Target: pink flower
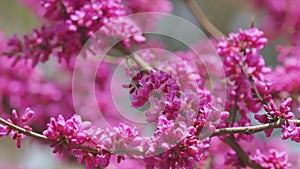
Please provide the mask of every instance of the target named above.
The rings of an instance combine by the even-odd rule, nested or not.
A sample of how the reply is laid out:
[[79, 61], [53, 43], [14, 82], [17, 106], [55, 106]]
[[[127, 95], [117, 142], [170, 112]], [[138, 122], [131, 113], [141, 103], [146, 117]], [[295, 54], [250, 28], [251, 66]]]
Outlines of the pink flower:
[[289, 122], [288, 124], [286, 121], [284, 125], [282, 125], [282, 139], [286, 139], [291, 138], [291, 140], [296, 142], [300, 142], [300, 127], [297, 127], [293, 122]]
[[247, 73], [251, 75], [260, 80], [262, 78], [262, 74], [266, 73], [268, 70], [264, 65], [264, 61], [263, 57], [259, 53], [264, 46], [267, 42], [267, 40], [264, 36], [263, 32], [254, 27], [250, 29], [246, 30], [239, 29], [238, 33], [230, 33], [228, 39], [222, 38], [219, 43], [217, 51], [219, 55], [224, 57], [225, 73], [227, 77], [231, 77], [232, 80], [237, 78], [243, 74], [240, 68], [243, 64]]
[[270, 149], [268, 153], [269, 154], [263, 154], [258, 148], [255, 153], [250, 155], [250, 159], [254, 161], [258, 164], [262, 166], [262, 168], [267, 169], [287, 169], [291, 167], [291, 165], [288, 161], [288, 156], [286, 152], [280, 152], [274, 149]]
[[[261, 50], [267, 42], [263, 32], [254, 27], [246, 30], [239, 29], [237, 33], [230, 33], [227, 38], [222, 38], [218, 44], [217, 52], [223, 60], [226, 79], [227, 99], [225, 103], [225, 111], [231, 111], [235, 114], [240, 113], [240, 119], [232, 125], [236, 126], [246, 126], [250, 125], [250, 120], [247, 114], [251, 113], [257, 113], [261, 109], [263, 105], [261, 101], [270, 99], [271, 83], [265, 81], [265, 76], [269, 69], [265, 66], [265, 62], [262, 55], [259, 54]], [[266, 121], [265, 116], [255, 115], [255, 117], [261, 121]], [[248, 136], [241, 136], [241, 138], [250, 139]], [[262, 100], [259, 100], [256, 91], [258, 93]], [[225, 127], [226, 123], [222, 123], [221, 127]]]
[[147, 74], [143, 74], [143, 75], [139, 73], [134, 77], [133, 76], [133, 81], [134, 83], [130, 85], [131, 89], [130, 91], [134, 91], [132, 94], [132, 106], [136, 108], [143, 106], [149, 99], [152, 93], [152, 92], [156, 92], [161, 91], [165, 101], [164, 103], [165, 105], [165, 112], [163, 113], [167, 114], [168, 118], [172, 118], [176, 117], [176, 111], [179, 110], [180, 106], [180, 102], [176, 101], [176, 96], [179, 92], [179, 87], [180, 87], [176, 80], [169, 74], [165, 72], [161, 71], [156, 71], [158, 72], [151, 71], [149, 75]]
[[[32, 117], [34, 113], [30, 108], [27, 108], [20, 118], [16, 110], [12, 110], [12, 116], [10, 119], [6, 120], [12, 124], [22, 127], [27, 130], [30, 131], [33, 129], [27, 125], [26, 124]], [[4, 137], [9, 135], [13, 138], [12, 139], [17, 141], [17, 148], [21, 148], [21, 142], [22, 140], [25, 136], [17, 131], [13, 129], [9, 126], [3, 125], [1, 123], [0, 128], [0, 137]]]
[[[91, 36], [94, 33], [103, 26], [102, 31], [109, 38], [114, 37], [121, 38], [123, 41], [125, 46], [130, 47], [130, 37], [132, 37], [132, 41], [139, 43], [143, 42], [147, 39], [142, 35], [140, 28], [130, 19], [121, 19], [126, 13], [124, 4], [122, 4], [120, 0], [96, 1], [87, 1], [89, 0], [78, 1], [64, 0], [66, 1], [54, 0], [40, 0], [41, 5], [45, 8], [45, 13], [44, 17], [52, 23], [48, 26], [44, 26], [39, 29], [35, 29], [29, 34], [23, 36], [24, 41], [14, 36], [8, 43], [9, 48], [6, 53], [8, 56], [15, 59], [15, 63], [22, 59], [31, 60], [33, 66], [40, 62], [44, 62], [48, 60], [51, 55], [58, 57], [60, 61], [65, 61], [69, 64], [71, 59], [78, 55], [83, 46]], [[102, 41], [106, 41], [105, 37], [103, 37]]]

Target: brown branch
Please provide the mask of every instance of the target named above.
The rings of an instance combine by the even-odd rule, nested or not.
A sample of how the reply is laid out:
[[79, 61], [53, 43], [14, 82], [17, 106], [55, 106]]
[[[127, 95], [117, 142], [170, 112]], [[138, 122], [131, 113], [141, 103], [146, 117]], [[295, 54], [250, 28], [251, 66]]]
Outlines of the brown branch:
[[241, 147], [236, 141], [234, 137], [233, 136], [233, 135], [229, 136], [224, 139], [224, 142], [232, 148], [237, 154], [239, 158], [239, 160], [243, 167], [249, 166], [255, 169], [263, 169], [260, 165], [251, 160], [250, 159], [248, 155]]
[[[248, 156], [236, 141], [233, 136], [232, 134], [240, 133], [241, 134], [252, 134], [270, 129], [277, 128], [279, 128], [284, 122], [285, 121], [281, 119], [276, 122], [267, 124], [253, 126], [239, 127], [216, 129], [215, 131], [210, 137], [218, 136], [222, 135], [231, 134], [231, 136], [226, 137], [224, 141], [227, 144], [234, 150], [236, 151], [237, 155], [238, 155], [242, 165], [247, 166], [249, 166], [256, 169], [260, 169], [261, 167], [257, 164], [250, 160]], [[25, 129], [9, 122], [9, 121], [5, 120], [2, 118], [0, 118], [0, 123], [10, 127], [12, 129], [28, 136], [35, 138], [39, 140], [44, 141], [51, 143], [59, 142], [56, 140], [52, 140], [41, 134], [31, 131]], [[76, 149], [81, 149], [87, 151], [91, 153], [97, 154], [101, 152], [101, 150], [99, 149], [86, 146], [78, 145], [73, 145], [67, 142], [62, 143]], [[293, 122], [294, 123], [298, 126], [300, 126], [300, 120], [289, 120], [289, 122]]]
[[126, 56], [124, 57], [132, 59], [139, 67], [141, 69], [145, 71], [149, 72], [151, 72], [149, 71], [154, 69], [147, 63], [138, 55], [137, 54], [130, 51], [130, 49], [126, 48], [124, 45], [118, 44], [113, 48], [125, 54]]
[[[0, 118], [0, 123], [4, 124], [4, 125], [8, 126], [12, 129], [27, 136], [32, 137], [39, 140], [51, 143], [53, 143], [57, 142], [57, 140], [53, 140], [49, 139], [45, 136], [41, 134], [31, 131], [25, 129], [21, 127], [11, 123], [8, 121], [2, 118]], [[65, 144], [72, 147], [73, 148], [85, 150], [89, 152], [94, 153], [96, 154], [101, 152], [101, 150], [100, 149], [92, 148], [87, 146], [77, 145], [67, 144], [69, 143], [65, 142], [63, 143]]]
[[[231, 134], [248, 134], [248, 135], [263, 131], [270, 129], [279, 128], [284, 122], [284, 120], [278, 120], [278, 121], [271, 123], [253, 126], [238, 127], [234, 127], [217, 129], [215, 131], [210, 137], [218, 136], [222, 135]], [[8, 121], [3, 119], [4, 118], [0, 118], [0, 123], [1, 123], [10, 127], [14, 130], [18, 131], [18, 132], [26, 135], [43, 141], [52, 142], [56, 142], [56, 140], [51, 140], [49, 139], [45, 136], [41, 134], [31, 131], [25, 129], [9, 122]], [[292, 122], [296, 124], [296, 126], [300, 126], [300, 120], [289, 120], [289, 122]], [[90, 147], [84, 147], [86, 146], [80, 148], [84, 149], [88, 148], [90, 151]], [[98, 151], [97, 149], [93, 149], [94, 151]], [[79, 146], [78, 146], [76, 147], [81, 147]]]
[[[253, 126], [238, 127], [234, 127], [226, 128], [216, 129], [214, 133], [211, 136], [211, 137], [223, 135], [228, 134], [246, 134], [248, 135], [263, 131], [270, 129], [278, 128], [282, 127], [281, 126], [284, 122], [285, 121], [281, 119], [277, 121], [272, 123], [265, 124]], [[300, 120], [289, 120], [289, 122], [293, 122], [294, 123], [298, 126], [300, 126]]]
[[[233, 127], [217, 129], [215, 131], [210, 137], [218, 136], [222, 135], [231, 134], [248, 134], [248, 135], [263, 131], [270, 129], [279, 128], [285, 122], [282, 119], [272, 123], [264, 124], [253, 126], [237, 127]], [[1, 123], [10, 127], [14, 130], [18, 131], [18, 132], [37, 139], [44, 141], [51, 142], [55, 142], [55, 140], [51, 140], [49, 139], [45, 136], [41, 134], [31, 131], [25, 129], [9, 122], [8, 121], [3, 119], [4, 118], [0, 118], [0, 123]], [[300, 120], [290, 120], [288, 121], [296, 124], [296, 126], [300, 126]]]
[[226, 36], [223, 33], [213, 25], [205, 15], [201, 9], [195, 1], [196, 0], [184, 0], [185, 3], [193, 13], [194, 15], [197, 19], [201, 26], [208, 32], [217, 39], [219, 39]]
[[10, 127], [11, 128], [16, 131], [18, 131], [18, 132], [31, 137], [44, 141], [50, 142], [53, 140], [50, 140], [45, 136], [35, 132], [27, 130], [14, 124], [13, 124], [6, 120], [2, 118], [0, 118], [0, 123], [5, 124], [5, 125]]

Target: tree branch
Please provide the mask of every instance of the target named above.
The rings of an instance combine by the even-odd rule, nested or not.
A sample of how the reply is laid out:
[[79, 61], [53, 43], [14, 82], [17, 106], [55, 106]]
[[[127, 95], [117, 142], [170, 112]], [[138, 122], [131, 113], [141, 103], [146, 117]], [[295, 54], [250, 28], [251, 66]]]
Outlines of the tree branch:
[[[248, 135], [263, 131], [270, 129], [279, 128], [284, 122], [284, 120], [278, 120], [278, 121], [271, 123], [253, 126], [238, 127], [234, 127], [217, 129], [215, 131], [210, 137], [218, 136], [222, 135], [231, 134], [248, 134]], [[25, 129], [9, 122], [8, 121], [3, 119], [4, 118], [0, 118], [0, 123], [1, 123], [10, 127], [14, 130], [31, 137], [44, 141], [50, 142], [54, 142], [57, 140], [51, 140], [49, 139], [45, 136], [41, 134], [31, 131]], [[296, 126], [300, 126], [300, 120], [289, 120], [289, 122], [292, 122], [296, 124]], [[82, 147], [82, 149], [86, 149], [87, 148], [90, 150], [90, 148], [89, 147]], [[99, 151], [96, 149], [94, 149], [94, 151]]]
[[[27, 136], [37, 139], [41, 141], [44, 141], [49, 143], [53, 143], [57, 142], [57, 140], [53, 140], [49, 139], [45, 136], [41, 134], [31, 131], [25, 129], [21, 127], [11, 123], [8, 121], [2, 118], [0, 118], [0, 123], [4, 124], [4, 125], [8, 126], [12, 129]], [[75, 145], [69, 144], [65, 142], [63, 143], [70, 146], [73, 148], [85, 150], [92, 153], [96, 153], [96, 154], [101, 152], [101, 150], [99, 149], [88, 147], [87, 146]]]
[[13, 124], [6, 120], [2, 118], [0, 118], [0, 123], [5, 124], [5, 125], [10, 127], [11, 128], [16, 131], [18, 131], [18, 132], [31, 137], [44, 141], [50, 142], [53, 140], [50, 140], [45, 136], [35, 132], [27, 130], [14, 124]]
[[[254, 126], [236, 127], [225, 128], [217, 129], [215, 131], [211, 136], [211, 137], [223, 135], [228, 134], [246, 134], [248, 135], [263, 131], [267, 130], [281, 127], [281, 126], [284, 122], [284, 120], [280, 119], [278, 121], [271, 123], [259, 125]], [[293, 122], [294, 123], [298, 126], [300, 126], [300, 120], [289, 120], [289, 122]]]
[[239, 158], [239, 160], [243, 167], [249, 166], [255, 169], [263, 169], [260, 165], [251, 160], [250, 159], [248, 155], [241, 147], [236, 141], [234, 137], [233, 136], [233, 135], [229, 136], [224, 139], [224, 142], [232, 148], [237, 154]]
[[[236, 141], [233, 136], [233, 134], [253, 134], [262, 131], [275, 128], [279, 128], [284, 122], [285, 121], [281, 119], [276, 122], [267, 124], [253, 126], [239, 127], [216, 129], [215, 131], [210, 137], [218, 136], [222, 135], [231, 134], [231, 135], [225, 138], [224, 141], [227, 144], [236, 152], [240, 160], [242, 165], [247, 166], [249, 166], [256, 169], [261, 169], [261, 166], [250, 160], [248, 155], [241, 147]], [[49, 139], [45, 136], [41, 134], [31, 131], [25, 129], [21, 127], [11, 123], [9, 121], [5, 120], [2, 118], [0, 118], [0, 123], [10, 127], [12, 129], [27, 136], [32, 137], [39, 140], [44, 141], [51, 143], [54, 143], [58, 141], [56, 140], [51, 140]], [[63, 144], [70, 146], [73, 148], [80, 149], [84, 150], [91, 153], [97, 154], [101, 152], [101, 150], [99, 149], [86, 146], [69, 144], [68, 142], [63, 142]], [[294, 123], [298, 126], [300, 126], [300, 120], [289, 120], [289, 122], [293, 122]]]
[[213, 25], [205, 15], [201, 9], [195, 1], [196, 0], [184, 0], [185, 3], [193, 13], [194, 15], [197, 19], [201, 26], [208, 32], [217, 39], [219, 39], [226, 36], [223, 33]]
[[149, 72], [154, 69], [147, 63], [138, 55], [136, 53], [132, 53], [129, 49], [123, 46], [123, 45], [118, 44], [113, 48], [123, 53], [128, 56], [128, 58], [132, 59], [139, 67], [141, 69], [145, 71]]
[[119, 57], [112, 56], [108, 55], [105, 55], [103, 59], [103, 61], [108, 63], [117, 65], [121, 63], [121, 60], [120, 62]]

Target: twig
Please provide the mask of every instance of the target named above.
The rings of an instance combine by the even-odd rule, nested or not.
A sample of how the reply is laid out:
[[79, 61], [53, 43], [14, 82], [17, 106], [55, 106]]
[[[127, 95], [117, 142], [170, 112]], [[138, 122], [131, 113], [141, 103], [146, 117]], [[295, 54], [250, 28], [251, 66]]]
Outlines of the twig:
[[250, 159], [247, 153], [243, 150], [239, 144], [238, 144], [233, 136], [233, 135], [229, 136], [224, 139], [224, 142], [228, 145], [236, 152], [243, 167], [249, 166], [255, 169], [263, 169], [260, 165], [251, 160]]
[[118, 44], [113, 48], [123, 53], [129, 57], [126, 58], [131, 58], [140, 68], [141, 69], [145, 71], [149, 72], [151, 72], [149, 71], [154, 69], [147, 63], [138, 55], [136, 53], [132, 53], [129, 49], [123, 46], [123, 45]]
[[253, 28], [255, 24], [255, 16], [253, 14], [251, 18], [250, 28]]
[[4, 124], [8, 126], [14, 130], [18, 131], [18, 132], [34, 138], [36, 138], [43, 141], [51, 142], [53, 140], [50, 140], [45, 136], [35, 132], [27, 130], [14, 124], [13, 124], [6, 120], [2, 118], [0, 118], [0, 123]]
[[[237, 114], [239, 110], [239, 108], [237, 104], [239, 95], [237, 94], [236, 94], [234, 100], [233, 117], [232, 115], [231, 127], [234, 125]], [[236, 93], [238, 93], [238, 92], [240, 89], [240, 85], [239, 83], [237, 90], [236, 88]]]
[[226, 36], [223, 33], [213, 25], [205, 15], [201, 9], [195, 1], [196, 0], [183, 0], [193, 13], [197, 19], [198, 21], [204, 29], [217, 39], [219, 39]]
[[[254, 126], [236, 127], [225, 128], [217, 129], [215, 131], [211, 136], [211, 137], [223, 135], [228, 134], [248, 134], [248, 135], [263, 131], [270, 129], [279, 128], [284, 122], [284, 120], [280, 119], [278, 121], [271, 123], [259, 125]], [[298, 126], [300, 126], [300, 120], [289, 120], [289, 122], [293, 122], [294, 123]]]
[[244, 52], [242, 52], [242, 62], [241, 60], [242, 64], [241, 67], [242, 71], [246, 77], [249, 81], [254, 90], [256, 96], [260, 101], [261, 102], [265, 105], [268, 106], [268, 105], [265, 100], [264, 100], [260, 94], [254, 81], [252, 76], [249, 75], [245, 69], [245, 63]]
[[112, 56], [108, 55], [105, 55], [103, 59], [103, 61], [111, 64], [116, 64], [117, 65], [121, 63], [119, 60], [119, 57]]
[[131, 57], [136, 64], [143, 70], [149, 72], [154, 69], [144, 61], [140, 56], [136, 54], [132, 54]]

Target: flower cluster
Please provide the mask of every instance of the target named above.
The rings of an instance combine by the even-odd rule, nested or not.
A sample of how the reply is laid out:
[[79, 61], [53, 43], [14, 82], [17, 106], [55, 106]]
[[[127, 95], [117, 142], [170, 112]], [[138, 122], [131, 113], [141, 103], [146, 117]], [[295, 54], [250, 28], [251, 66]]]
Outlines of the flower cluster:
[[[267, 153], [262, 153], [260, 149], [255, 149], [257, 150], [253, 153], [249, 153], [249, 156], [250, 160], [251, 160], [258, 164], [264, 169], [287, 169], [291, 167], [291, 163], [288, 160], [288, 156], [286, 152], [280, 152], [277, 150], [273, 149], [269, 149], [269, 152]], [[230, 151], [227, 155], [227, 160], [226, 158], [225, 164], [239, 168], [243, 168], [240, 163], [237, 155], [236, 152], [232, 151]]]
[[[282, 139], [274, 137], [268, 138], [268, 142], [263, 142], [262, 138], [256, 137], [250, 142], [248, 141], [239, 141], [239, 144], [244, 148], [250, 159], [258, 164], [263, 168], [270, 166], [275, 167], [272, 169], [290, 168], [297, 165], [298, 161], [287, 144], [277, 144]], [[226, 169], [239, 168], [244, 168], [249, 169], [253, 167], [249, 167], [243, 166], [237, 153], [223, 142], [220, 138], [211, 138], [211, 146], [209, 150], [209, 158], [211, 157], [212, 160], [210, 168], [215, 169], [222, 168]]]
[[[27, 108], [23, 114], [21, 115], [23, 116], [19, 116], [16, 110], [13, 110], [12, 113], [12, 117], [9, 119], [7, 121], [14, 125], [19, 126], [25, 129], [26, 130], [30, 131], [33, 129], [27, 125], [26, 124], [32, 117], [34, 113], [30, 108]], [[13, 138], [12, 139], [17, 141], [17, 148], [21, 148], [21, 142], [24, 137], [24, 134], [20, 133], [9, 126], [0, 124], [0, 137], [4, 137], [9, 135]]]
[[125, 7], [119, 0], [99, 1], [92, 1], [88, 0], [80, 1], [74, 1], [68, 0], [64, 1], [56, 0], [40, 0], [40, 2], [45, 11], [44, 17], [51, 22], [51, 26], [43, 26], [39, 29], [34, 29], [32, 33], [23, 36], [23, 40], [19, 39], [16, 35], [8, 42], [9, 50], [5, 54], [10, 57], [13, 57], [17, 63], [20, 59], [28, 59], [32, 61], [32, 65], [34, 66], [39, 62], [44, 62], [49, 59], [50, 55], [56, 56], [61, 60], [69, 62], [71, 61], [69, 60], [78, 54], [85, 43], [91, 35], [103, 26], [107, 24], [109, 25], [104, 28], [103, 33], [110, 37], [112, 36], [116, 36], [124, 40], [124, 44], [129, 47], [129, 39], [132, 35], [135, 42], [144, 42], [146, 37], [143, 37], [141, 31], [133, 21], [129, 19], [121, 19], [126, 14]]
[[[65, 2], [65, 9], [60, 9], [61, 13], [65, 11], [67, 16], [65, 21], [68, 26], [68, 29], [75, 32], [81, 29], [85, 28], [89, 31], [86, 31], [88, 37], [90, 36], [102, 26], [108, 22], [113, 18], [117, 18], [125, 14], [124, 6], [118, 1], [112, 0], [108, 0], [110, 1], [102, 2], [97, 1], [93, 2], [79, 2], [83, 5], [78, 5], [75, 1]], [[52, 11], [57, 5], [58, 1], [54, 3], [53, 2], [49, 2], [42, 4], [47, 10], [48, 13], [45, 15], [51, 18], [56, 11]], [[62, 18], [58, 18], [59, 21]]]
[[[203, 140], [199, 140], [198, 138], [203, 128], [211, 108], [208, 104], [210, 103], [209, 93], [199, 92], [200, 100], [199, 100], [193, 95], [179, 92], [180, 86], [176, 80], [168, 73], [161, 71], [150, 71], [149, 74], [145, 74], [139, 73], [133, 77], [132, 83], [125, 87], [129, 87], [132, 95], [132, 105], [137, 100], [139, 104], [134, 104], [137, 108], [144, 105], [146, 102], [150, 102], [151, 106], [157, 107], [152, 110], [149, 110], [145, 113], [149, 122], [156, 122], [157, 129], [154, 133], [154, 137], [165, 151], [162, 154], [151, 157], [145, 159], [146, 165], [149, 168], [171, 168], [176, 166], [192, 168], [202, 160], [206, 158], [205, 152], [206, 152], [209, 146], [209, 139]], [[152, 95], [151, 92], [155, 92]]]
[[282, 139], [287, 140], [285, 139], [291, 138], [291, 140], [296, 142], [300, 142], [300, 127], [296, 127], [298, 126], [294, 123], [292, 122], [286, 122], [285, 125], [282, 126]]
[[154, 96], [156, 91], [159, 95], [159, 91], [163, 95], [165, 104], [165, 108], [164, 113], [169, 118], [167, 119], [176, 118], [178, 115], [178, 111], [180, 108], [180, 103], [178, 100], [176, 101], [177, 96], [179, 93], [179, 88], [180, 86], [176, 81], [170, 74], [163, 71], [159, 71], [155, 72], [151, 70], [149, 75], [142, 74], [141, 72], [137, 73], [133, 79], [133, 83], [128, 86], [130, 89], [132, 96], [132, 106], [136, 108], [143, 106], [149, 99], [152, 93]]
[[[104, 167], [109, 165], [111, 155], [118, 155], [118, 162], [124, 159], [123, 155], [135, 157], [136, 158], [145, 153], [149, 155], [149, 157], [143, 157], [147, 167], [166, 167], [168, 168], [177, 165], [184, 167], [193, 167], [196, 161], [197, 162], [206, 158], [205, 152], [209, 147], [209, 138], [202, 141], [197, 138], [197, 130], [193, 127], [189, 128], [189, 132], [187, 136], [181, 140], [182, 134], [179, 130], [174, 128], [174, 123], [170, 123], [166, 118], [159, 120], [161, 121], [158, 125], [158, 129], [163, 132], [156, 133], [154, 137], [146, 138], [141, 137], [137, 129], [121, 123], [118, 127], [104, 130], [103, 129], [92, 126], [90, 122], [82, 121], [80, 115], [75, 115], [66, 121], [61, 114], [57, 119], [51, 118], [48, 128], [43, 133], [48, 139], [52, 141], [51, 147], [54, 147], [54, 153], [62, 153], [65, 149], [77, 158], [79, 163], [85, 163], [87, 168], [88, 169], [99, 166]], [[176, 131], [172, 131], [180, 135], [175, 139], [180, 140], [173, 148], [169, 143], [162, 140], [165, 134], [172, 128]], [[161, 148], [165, 149], [161, 154], [157, 155], [153, 153], [161, 152]], [[162, 141], [161, 147], [157, 143]], [[175, 137], [170, 134], [166, 136]]]
[[[272, 99], [269, 100], [270, 108], [268, 105], [264, 105], [264, 110], [269, 113], [265, 114], [255, 114], [255, 119], [262, 123], [267, 123], [281, 121], [285, 121], [284, 125], [282, 125], [282, 129], [287, 128], [287, 124], [288, 126], [289, 124], [288, 120], [292, 120], [294, 118], [294, 114], [291, 110], [290, 106], [292, 102], [292, 99], [290, 98], [285, 99], [280, 105], [279, 110]], [[272, 134], [273, 129], [272, 129], [264, 131], [268, 137], [269, 136]], [[286, 135], [285, 131], [284, 130], [284, 135]]]
[[265, 111], [269, 113], [268, 114], [264, 114], [262, 115], [256, 114], [255, 117], [259, 122], [264, 123], [268, 123], [271, 121], [276, 121], [279, 119], [290, 120], [294, 118], [294, 114], [291, 111], [290, 105], [291, 105], [292, 100], [291, 98], [287, 98], [287, 99], [283, 101], [280, 105], [279, 110], [276, 106], [273, 100], [270, 100], [270, 107], [269, 107], [265, 105], [264, 106]]
[[207, 156], [206, 151], [209, 149], [210, 145], [210, 141], [211, 140], [207, 139], [200, 141], [195, 134], [196, 134], [196, 129], [192, 127], [187, 137], [182, 140], [173, 148], [157, 156], [148, 158], [145, 159], [146, 167], [150, 169], [159, 168], [187, 168], [191, 169], [195, 167], [197, 163], [198, 163], [202, 160], [206, 159]]
[[237, 113], [241, 114], [241, 119], [235, 124], [232, 123], [232, 125], [237, 126], [246, 126], [250, 125], [250, 120], [247, 116], [250, 112], [257, 113], [262, 107], [262, 100], [269, 96], [269, 84], [264, 82], [264, 76], [268, 71], [263, 58], [260, 54], [261, 49], [263, 48], [267, 41], [267, 40], [264, 36], [263, 32], [255, 28], [251, 28], [247, 30], [239, 29], [238, 33], [230, 33], [228, 39], [222, 38], [219, 43], [217, 51], [219, 55], [223, 58], [224, 69], [227, 82], [227, 99], [225, 105], [225, 110], [231, 112], [235, 118]]
[[[78, 162], [86, 164], [87, 169], [91, 169], [98, 166], [104, 167], [108, 166], [110, 158], [110, 152], [101, 149], [101, 147], [93, 142], [88, 132], [91, 127], [90, 123], [85, 121], [85, 122], [82, 121], [80, 116], [76, 115], [72, 116], [72, 117], [66, 121], [62, 115], [59, 115], [57, 119], [53, 118], [50, 119], [50, 123], [48, 124], [48, 128], [43, 133], [47, 138], [54, 141], [51, 145], [51, 147], [54, 147], [53, 153], [62, 153], [63, 148], [67, 147], [68, 151], [72, 153], [78, 160]], [[99, 151], [95, 155], [87, 150], [77, 148], [75, 147], [80, 145], [84, 145]]]
[[266, 71], [265, 63], [263, 58], [260, 54], [261, 50], [267, 42], [267, 40], [264, 36], [264, 33], [256, 28], [252, 28], [245, 30], [239, 29], [238, 33], [230, 33], [227, 39], [223, 38], [219, 42], [217, 51], [219, 55], [224, 57], [225, 74], [232, 80], [237, 80], [243, 73], [241, 70], [242, 65], [248, 74], [260, 80], [263, 77], [261, 77]]
[[286, 152], [278, 152], [278, 151], [274, 149], [270, 149], [268, 154], [264, 154], [258, 149], [257, 148], [256, 152], [250, 155], [250, 159], [254, 161], [260, 165], [263, 169], [287, 169], [291, 167], [291, 165], [288, 161], [288, 156]]
[[185, 56], [186, 55], [190, 57], [194, 57], [192, 53], [178, 53], [179, 59], [173, 59], [169, 61], [167, 61], [161, 64], [161, 69], [166, 70], [172, 74], [180, 84], [182, 90], [189, 89], [196, 93], [198, 93], [200, 89], [204, 89], [205, 79], [200, 75], [204, 74], [204, 71], [200, 70], [200, 71], [196, 69], [199, 68], [199, 70], [201, 66], [198, 67], [190, 64], [190, 62], [180, 58]]

